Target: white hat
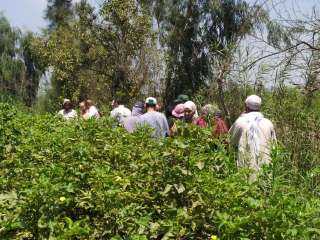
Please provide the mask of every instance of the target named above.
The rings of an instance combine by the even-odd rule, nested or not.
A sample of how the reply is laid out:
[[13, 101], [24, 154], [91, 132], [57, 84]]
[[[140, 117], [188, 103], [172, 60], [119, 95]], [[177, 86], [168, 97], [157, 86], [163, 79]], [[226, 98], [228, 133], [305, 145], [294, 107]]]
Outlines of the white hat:
[[156, 98], [152, 97], [148, 97], [145, 102], [146, 104], [151, 105], [157, 105], [157, 101]]
[[72, 102], [68, 99], [64, 99], [63, 101], [63, 105], [68, 104], [66, 103], [70, 103]]
[[262, 102], [261, 98], [259, 96], [255, 95], [252, 95], [248, 97], [247, 98], [245, 102], [246, 106], [251, 110], [255, 111], [260, 110], [260, 109]]
[[184, 103], [184, 109], [187, 109], [193, 111], [191, 112], [196, 112], [197, 110], [197, 108], [194, 102], [190, 101], [188, 101]]
[[193, 101], [188, 101], [184, 103], [184, 107], [185, 111], [187, 109], [192, 111], [193, 113], [194, 111], [194, 118], [198, 118], [199, 117], [196, 105]]

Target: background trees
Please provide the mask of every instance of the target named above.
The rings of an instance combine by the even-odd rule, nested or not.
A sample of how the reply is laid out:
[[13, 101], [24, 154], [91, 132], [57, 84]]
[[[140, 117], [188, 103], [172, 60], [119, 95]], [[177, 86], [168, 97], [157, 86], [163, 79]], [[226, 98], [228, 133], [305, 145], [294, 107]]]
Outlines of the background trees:
[[22, 33], [17, 29], [11, 27], [8, 21], [4, 16], [0, 14], [0, 87], [0, 91], [9, 94], [14, 95], [24, 101], [29, 107], [35, 102], [39, 85], [39, 81], [43, 70], [34, 54], [32, 52], [31, 42], [33, 41], [33, 33]]
[[[252, 30], [259, 21], [257, 6], [251, 6], [244, 1], [194, 1], [190, 0], [173, 2], [169, 1], [137, 1], [129, 0], [123, 1], [114, 0], [102, 2], [98, 12], [84, 0], [72, 7], [68, 4], [57, 1], [48, 1], [47, 17], [50, 21], [49, 32], [38, 38], [34, 46], [39, 55], [53, 70], [52, 86], [56, 97], [69, 97], [77, 101], [83, 98], [90, 96], [101, 102], [106, 102], [114, 98], [120, 98], [127, 102], [147, 94], [152, 94], [164, 99], [164, 103], [169, 103], [179, 94], [183, 93], [191, 95], [195, 95], [204, 88], [208, 88], [214, 83], [219, 83], [221, 105], [224, 106], [223, 93], [223, 78], [228, 69], [224, 67], [223, 74], [216, 75], [212, 66], [218, 62], [224, 62], [228, 63], [235, 45]], [[52, 18], [59, 8], [64, 8], [65, 18]]]
[[45, 10], [45, 17], [49, 22], [49, 24], [48, 28], [52, 30], [60, 26], [62, 26], [68, 23], [68, 21], [72, 19], [73, 12], [72, 5], [72, 0], [48, 0], [46, 12]]
[[40, 37], [34, 42], [34, 46], [38, 54], [47, 65], [52, 67], [54, 76], [52, 79], [52, 84], [56, 97], [69, 97], [76, 101], [88, 97], [90, 97], [101, 102], [106, 102], [115, 97], [127, 101], [139, 95], [141, 89], [148, 79], [150, 74], [152, 65], [148, 66], [147, 54], [154, 46], [154, 38], [152, 34], [151, 21], [149, 17], [145, 13], [143, 9], [138, 9], [133, 0], [122, 1], [114, 0], [103, 3], [98, 14], [94, 10], [86, 1], [82, 1], [74, 6], [74, 18], [65, 25], [60, 25], [55, 29], [45, 35]]
[[23, 65], [22, 61], [16, 58], [18, 51], [16, 45], [20, 35], [20, 32], [17, 30], [12, 28], [7, 20], [4, 16], [0, 15], [0, 34], [1, 38], [0, 47], [0, 59], [1, 63], [0, 65], [0, 69], [1, 89], [9, 93], [19, 95], [21, 91], [21, 87], [23, 75]]
[[[228, 91], [238, 91], [241, 96], [247, 94], [246, 90], [242, 92], [243, 83], [253, 83], [253, 88], [259, 92], [270, 82], [280, 82], [295, 78], [287, 75], [295, 71], [304, 76], [303, 87], [307, 103], [311, 105], [313, 97], [319, 89], [317, 68], [318, 42], [318, 18], [316, 14], [305, 20], [293, 19], [277, 21], [271, 21], [263, 1], [257, 1], [251, 5], [246, 0], [202, 1], [189, 0], [175, 1], [163, 0], [159, 1], [149, 0], [101, 1], [100, 6], [92, 6], [85, 0], [73, 2], [69, 0], [49, 0], [45, 16], [49, 23], [47, 28], [37, 35], [22, 33], [17, 29], [13, 29], [6, 20], [2, 20], [3, 40], [0, 44], [8, 46], [2, 52], [2, 90], [21, 96], [28, 105], [34, 104], [38, 89], [42, 87], [40, 79], [44, 69], [51, 72], [50, 90], [44, 98], [58, 104], [60, 99], [66, 97], [71, 98], [76, 102], [89, 97], [103, 104], [108, 103], [115, 97], [127, 102], [134, 101], [147, 95], [155, 95], [166, 104], [170, 102], [179, 94], [189, 94], [199, 101], [216, 101], [231, 119], [239, 113], [233, 110], [239, 106], [225, 95]], [[250, 44], [251, 38], [257, 41], [265, 48], [258, 54], [254, 54], [256, 45], [243, 47]], [[57, 104], [50, 109], [56, 110]]]

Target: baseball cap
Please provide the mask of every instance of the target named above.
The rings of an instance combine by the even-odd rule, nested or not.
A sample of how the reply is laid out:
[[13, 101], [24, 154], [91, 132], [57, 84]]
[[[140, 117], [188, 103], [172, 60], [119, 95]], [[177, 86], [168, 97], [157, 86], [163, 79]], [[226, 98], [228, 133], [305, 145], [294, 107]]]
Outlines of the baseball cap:
[[157, 101], [156, 98], [152, 97], [148, 97], [145, 102], [146, 104], [151, 105], [157, 105]]
[[179, 95], [178, 96], [176, 100], [173, 101], [176, 103], [184, 103], [190, 100], [188, 95], [181, 94]]

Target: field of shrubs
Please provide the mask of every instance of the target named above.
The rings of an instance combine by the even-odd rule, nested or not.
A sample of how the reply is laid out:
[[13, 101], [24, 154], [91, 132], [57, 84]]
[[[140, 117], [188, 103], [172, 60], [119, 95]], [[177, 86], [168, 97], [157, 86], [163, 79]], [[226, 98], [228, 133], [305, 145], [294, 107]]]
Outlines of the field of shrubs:
[[179, 136], [158, 141], [151, 139], [146, 130], [129, 135], [106, 117], [99, 120], [64, 122], [50, 114], [42, 115], [29, 113], [12, 104], [0, 103], [0, 239], [126, 239], [130, 240], [169, 239], [320, 239], [320, 208], [319, 187], [316, 183], [320, 176], [320, 167], [312, 167], [304, 174], [300, 174], [290, 167], [290, 152], [280, 144], [273, 152], [273, 164], [265, 169], [256, 182], [251, 183], [247, 180], [250, 173], [246, 170], [236, 170], [235, 157], [223, 140], [212, 139], [210, 130], [182, 126]]

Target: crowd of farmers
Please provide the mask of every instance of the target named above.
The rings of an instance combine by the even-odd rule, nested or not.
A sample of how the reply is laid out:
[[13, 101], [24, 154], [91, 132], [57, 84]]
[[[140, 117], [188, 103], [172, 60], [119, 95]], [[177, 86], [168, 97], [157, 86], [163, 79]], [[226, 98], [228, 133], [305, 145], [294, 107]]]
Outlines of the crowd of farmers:
[[[229, 129], [229, 127], [223, 117], [222, 111], [215, 105], [209, 103], [198, 110], [196, 104], [186, 95], [179, 95], [175, 101], [162, 112], [156, 98], [152, 97], [148, 97], [145, 101], [139, 101], [134, 104], [131, 110], [125, 106], [122, 102], [115, 100], [111, 103], [112, 109], [109, 115], [121, 126], [131, 133], [141, 126], [147, 126], [152, 129], [152, 137], [159, 138], [174, 136], [177, 131], [177, 122], [182, 121], [202, 128], [213, 127], [213, 137], [218, 137], [229, 134], [230, 144], [236, 148], [238, 153], [238, 158], [237, 163], [238, 167], [248, 167], [258, 172], [264, 164], [269, 164], [271, 160], [270, 153], [272, 144], [276, 141], [276, 136], [273, 124], [270, 120], [266, 119], [260, 111], [262, 101], [260, 97], [256, 95], [248, 96], [245, 102], [245, 110]], [[79, 103], [80, 112], [78, 116], [77, 111], [73, 109], [73, 105], [69, 99], [63, 100], [63, 109], [59, 111], [58, 115], [67, 120], [71, 120], [79, 117], [86, 120], [92, 118], [100, 118], [102, 114], [90, 99]]]

